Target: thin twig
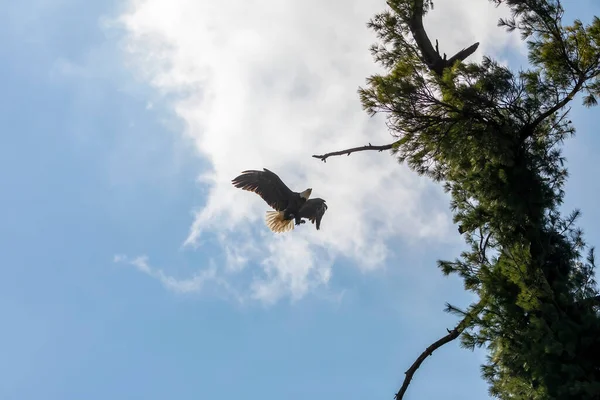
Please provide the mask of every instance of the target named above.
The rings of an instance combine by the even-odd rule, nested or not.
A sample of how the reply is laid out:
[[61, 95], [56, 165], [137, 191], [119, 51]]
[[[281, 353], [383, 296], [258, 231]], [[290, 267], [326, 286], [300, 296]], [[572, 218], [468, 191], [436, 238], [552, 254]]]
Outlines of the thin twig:
[[323, 155], [312, 155], [312, 157], [319, 159], [324, 162], [326, 162], [326, 159], [332, 156], [349, 155], [356, 152], [365, 151], [379, 151], [379, 152], [392, 149], [396, 142], [390, 144], [384, 145], [376, 146], [369, 144], [365, 146], [358, 147], [327, 153]]

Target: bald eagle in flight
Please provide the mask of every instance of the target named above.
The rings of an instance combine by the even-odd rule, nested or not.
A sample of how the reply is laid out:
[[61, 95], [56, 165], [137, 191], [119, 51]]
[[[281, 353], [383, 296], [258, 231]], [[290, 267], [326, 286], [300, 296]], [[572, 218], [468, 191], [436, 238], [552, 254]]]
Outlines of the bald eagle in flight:
[[309, 188], [302, 192], [295, 192], [288, 188], [282, 180], [276, 174], [263, 167], [263, 171], [253, 170], [244, 171], [232, 181], [233, 185], [238, 188], [256, 193], [271, 207], [276, 211], [266, 211], [266, 225], [274, 232], [278, 233], [290, 231], [297, 225], [305, 223], [304, 218], [309, 220], [316, 225], [316, 230], [320, 229], [321, 220], [327, 208], [324, 200], [320, 198], [309, 199], [313, 188]]

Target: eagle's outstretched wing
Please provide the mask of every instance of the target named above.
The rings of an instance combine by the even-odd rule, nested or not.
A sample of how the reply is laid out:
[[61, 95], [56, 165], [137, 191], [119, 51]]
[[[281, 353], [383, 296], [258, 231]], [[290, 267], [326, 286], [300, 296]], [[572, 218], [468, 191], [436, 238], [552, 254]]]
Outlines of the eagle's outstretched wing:
[[241, 175], [232, 180], [232, 184], [236, 187], [245, 190], [253, 192], [259, 195], [266, 203], [277, 211], [282, 211], [287, 207], [289, 200], [296, 194], [288, 188], [284, 183], [276, 174], [263, 167], [263, 171], [251, 170], [243, 171]]
[[328, 208], [323, 199], [319, 198], [314, 198], [306, 201], [306, 202], [301, 208], [298, 213], [300, 218], [306, 218], [310, 220], [313, 224], [316, 224], [316, 229], [319, 230], [322, 217], [327, 209]]

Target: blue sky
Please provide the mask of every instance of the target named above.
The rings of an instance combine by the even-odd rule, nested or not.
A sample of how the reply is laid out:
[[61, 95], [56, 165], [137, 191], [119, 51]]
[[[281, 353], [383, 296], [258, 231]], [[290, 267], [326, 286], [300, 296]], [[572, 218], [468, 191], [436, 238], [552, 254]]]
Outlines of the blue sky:
[[[381, 154], [330, 161], [324, 165], [302, 153], [293, 167], [285, 165], [286, 157], [300, 147], [305, 151], [333, 150], [343, 143], [352, 146], [372, 137], [374, 143], [388, 140], [386, 136], [370, 136], [370, 121], [341, 141], [342, 129], [325, 117], [306, 127], [316, 131], [304, 149], [295, 135], [284, 138], [291, 146], [253, 130], [220, 143], [215, 130], [238, 132], [238, 127], [194, 115], [205, 104], [217, 115], [221, 103], [196, 103], [190, 99], [186, 84], [208, 99], [211, 93], [196, 75], [183, 75], [197, 59], [176, 61], [162, 68], [156, 58], [143, 59], [144, 52], [158, 51], [155, 43], [136, 44], [134, 37], [146, 14], [140, 13], [128, 28], [105, 24], [120, 15], [135, 15], [134, 5], [113, 1], [36, 1], [7, 3], [0, 19], [0, 79], [5, 96], [1, 96], [0, 177], [2, 183], [0, 245], [3, 254], [0, 311], [5, 320], [0, 335], [0, 398], [10, 400], [43, 399], [172, 399], [233, 398], [268, 399], [390, 398], [399, 387], [404, 371], [418, 354], [456, 322], [442, 311], [445, 301], [464, 306], [470, 301], [456, 278], [444, 278], [434, 265], [437, 258], [453, 258], [460, 249], [453, 226], [436, 213], [447, 212], [446, 198], [436, 189]], [[378, 197], [355, 205], [375, 208], [363, 225], [352, 225], [351, 218], [331, 207], [320, 232], [302, 227], [289, 239], [276, 241], [264, 236], [263, 204], [245, 193], [227, 192], [232, 171], [276, 165], [297, 185], [305, 185], [305, 177], [294, 173], [306, 167], [322, 186], [313, 186], [336, 205], [336, 190], [345, 191], [351, 176], [366, 186], [374, 176], [360, 174], [372, 164], [395, 172], [373, 186], [373, 192], [385, 188], [389, 198]], [[581, 224], [590, 243], [599, 243], [596, 173], [597, 113], [575, 104], [572, 116], [579, 132], [566, 146], [570, 172], [565, 208], [582, 208]], [[487, 387], [478, 376], [482, 354], [461, 350], [455, 342], [430, 358], [416, 375], [407, 398], [484, 399]], [[159, 269], [174, 282], [173, 289], [128, 264], [112, 262], [121, 253], [129, 260], [145, 255], [154, 274]], [[209, 282], [186, 291], [181, 289], [197, 272], [213, 268], [236, 296]], [[339, 60], [361, 53], [366, 69], [370, 66], [367, 44], [375, 38], [365, 29], [358, 48], [339, 54]], [[267, 93], [280, 82], [249, 55], [245, 64], [262, 74]], [[598, 15], [600, 7], [589, 0], [567, 8], [569, 15]], [[351, 96], [367, 74], [356, 69], [346, 90], [342, 80], [332, 81]], [[376, 208], [379, 200], [408, 210], [389, 215]], [[230, 260], [228, 243], [250, 258], [237, 264]], [[320, 141], [319, 123], [332, 124], [331, 141]], [[355, 104], [331, 111], [335, 117], [361, 112]], [[361, 253], [382, 258], [380, 264], [362, 268]], [[245, 126], [274, 129], [250, 117], [239, 116]], [[266, 58], [259, 38], [243, 45]], [[197, 43], [174, 38], [170, 45], [182, 50]], [[297, 68], [298, 77], [318, 79], [310, 68]], [[396, 222], [378, 231], [377, 214]], [[186, 247], [196, 221], [204, 230]], [[348, 15], [363, 26], [371, 13]], [[197, 177], [212, 170], [212, 186]], [[272, 53], [283, 65], [292, 55]], [[258, 218], [247, 220], [244, 212], [258, 211]], [[439, 228], [427, 225], [427, 215], [439, 222]], [[235, 106], [238, 95], [234, 88], [228, 102]], [[237, 143], [244, 146], [243, 152], [227, 151]], [[511, 60], [509, 46], [497, 51]], [[133, 57], [124, 50], [128, 44], [136, 47]], [[232, 74], [215, 87], [238, 78]], [[290, 259], [280, 255], [290, 247]], [[195, 37], [184, 31], [181, 38]]]

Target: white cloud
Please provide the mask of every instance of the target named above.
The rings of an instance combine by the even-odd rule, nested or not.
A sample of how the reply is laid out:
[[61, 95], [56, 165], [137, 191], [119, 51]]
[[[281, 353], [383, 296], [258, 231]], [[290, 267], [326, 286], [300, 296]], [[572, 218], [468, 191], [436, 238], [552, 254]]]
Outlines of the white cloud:
[[[233, 276], [250, 264], [263, 267], [260, 275], [248, 286], [252, 297], [271, 303], [289, 294], [294, 300], [329, 281], [334, 261], [345, 256], [365, 271], [383, 266], [390, 252], [389, 239], [408, 241], [415, 244], [423, 240], [458, 240], [447, 210], [447, 202], [440, 189], [399, 165], [388, 154], [366, 153], [330, 159], [325, 165], [310, 155], [358, 145], [391, 142], [382, 118], [370, 119], [361, 108], [356, 90], [377, 69], [368, 50], [376, 36], [365, 27], [367, 20], [385, 8], [385, 1], [337, 0], [325, 1], [261, 0], [130, 0], [127, 12], [118, 19], [127, 32], [125, 38], [128, 60], [140, 76], [162, 93], [178, 95], [172, 106], [186, 125], [184, 134], [192, 140], [199, 155], [209, 161], [211, 168], [202, 172], [199, 180], [209, 188], [205, 204], [196, 212], [185, 246], [202, 246], [202, 235], [217, 235], [228, 265], [184, 284], [173, 283], [161, 272], [152, 272], [143, 261], [133, 265], [162, 281], [165, 286], [178, 291], [198, 291], [206, 281], [218, 275]], [[329, 207], [318, 233], [309, 223], [282, 237], [271, 234], [263, 224], [267, 205], [256, 195], [232, 187], [231, 180], [243, 170], [265, 167], [277, 173], [296, 192], [312, 186], [313, 196], [325, 198]], [[439, 2], [425, 20], [431, 39], [440, 38], [440, 48], [450, 55], [478, 40], [482, 44], [474, 57], [496, 53], [518, 42], [516, 35], [509, 36], [495, 24], [504, 11], [479, 0]]]
[[[257, 279], [251, 285], [253, 297], [267, 303], [273, 303], [286, 293], [290, 293], [293, 301], [299, 299], [311, 288], [328, 282], [331, 275], [331, 261], [316, 258], [308, 240], [297, 240], [290, 236], [284, 236], [279, 240], [269, 241], [267, 249], [267, 256], [262, 263], [266, 277], [262, 279]], [[318, 267], [315, 262], [319, 262]]]

